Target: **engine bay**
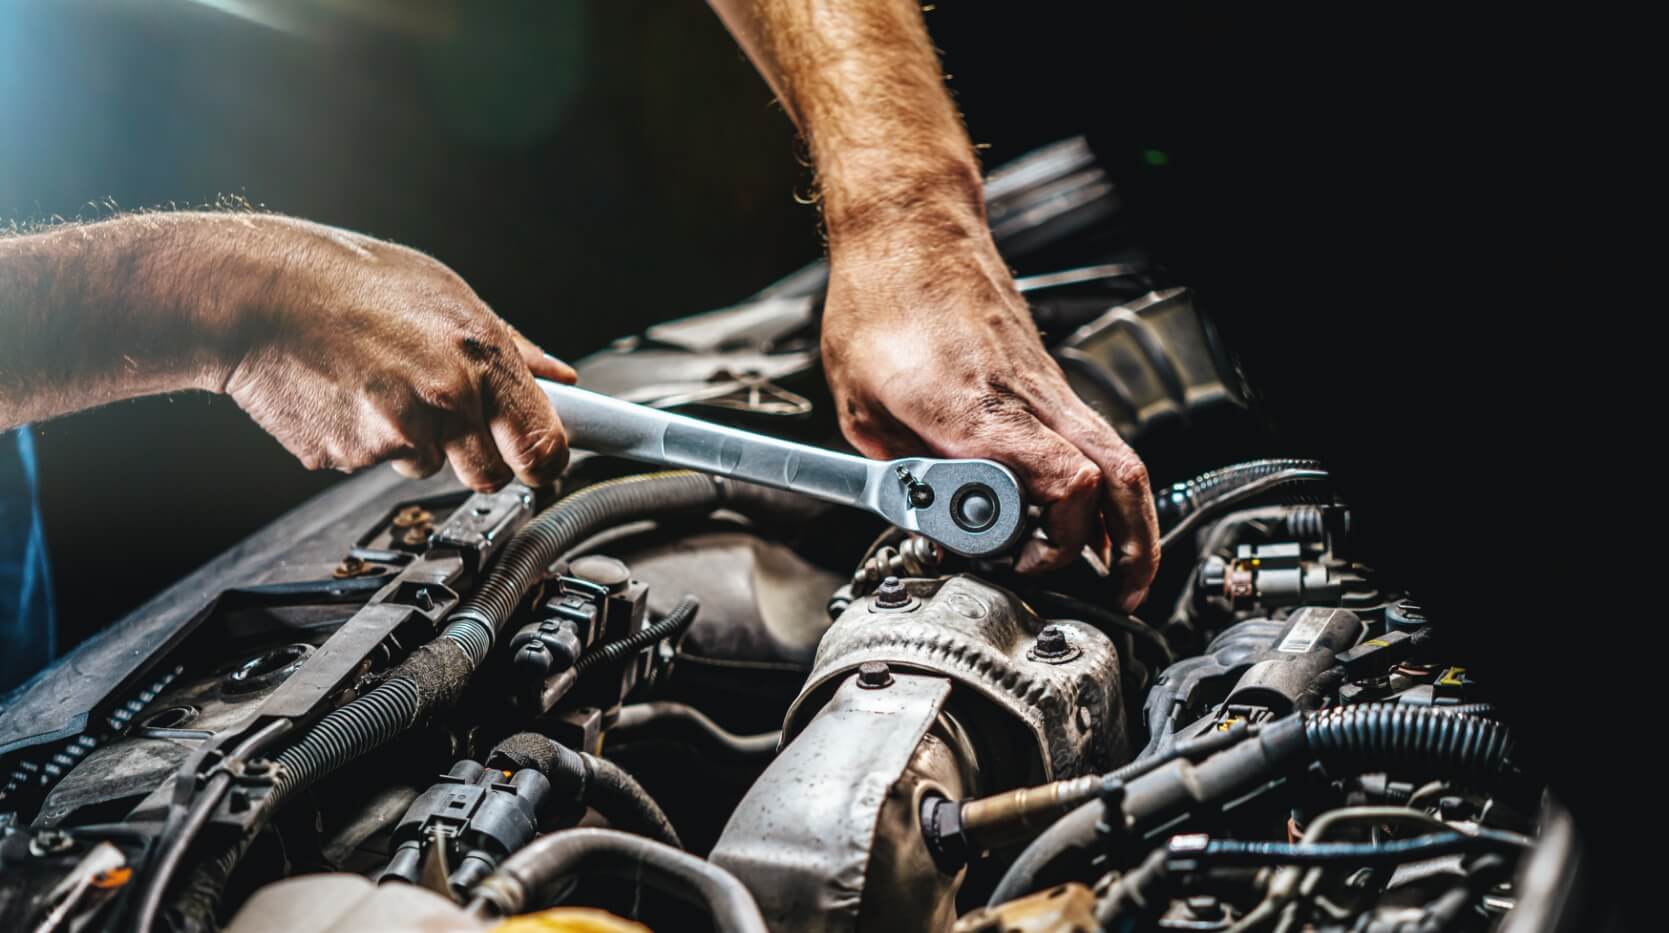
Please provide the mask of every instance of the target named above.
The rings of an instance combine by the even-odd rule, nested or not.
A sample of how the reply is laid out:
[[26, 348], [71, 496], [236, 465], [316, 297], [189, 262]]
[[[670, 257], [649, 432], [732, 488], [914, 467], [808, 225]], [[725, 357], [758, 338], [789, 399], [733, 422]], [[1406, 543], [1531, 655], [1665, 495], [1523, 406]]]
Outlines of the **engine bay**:
[[[987, 187], [992, 230], [1072, 386], [1141, 452], [1156, 477], [1164, 566], [1150, 598], [1133, 616], [1117, 611], [1107, 568], [1088, 556], [1066, 571], [1023, 577], [1008, 558], [970, 559], [857, 511], [732, 480], [581, 454], [556, 487], [470, 494], [445, 475], [413, 482], [380, 470], [344, 481], [163, 593], [20, 689], [0, 712], [0, 911], [19, 930], [489, 929], [534, 914], [558, 929], [753, 930], [1481, 930], [1506, 928], [1570, 858], [1569, 817], [1514, 757], [1513, 728], [1406, 584], [1367, 564], [1351, 511], [1321, 462], [1266, 446], [1232, 357], [1186, 287], [1149, 263], [1120, 227], [1118, 197], [1081, 142], [1067, 140], [993, 173]], [[582, 385], [620, 398], [827, 447], [838, 440], [817, 362], [816, 315], [827, 271], [816, 264], [739, 304], [629, 336], [579, 364]]]

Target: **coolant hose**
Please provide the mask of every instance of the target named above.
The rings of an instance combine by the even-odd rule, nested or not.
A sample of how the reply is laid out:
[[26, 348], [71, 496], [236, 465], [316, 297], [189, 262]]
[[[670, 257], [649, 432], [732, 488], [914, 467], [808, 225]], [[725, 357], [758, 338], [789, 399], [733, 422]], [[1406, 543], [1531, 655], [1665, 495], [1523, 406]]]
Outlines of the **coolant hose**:
[[[1488, 783], [1506, 777], [1512, 743], [1509, 730], [1501, 722], [1435, 707], [1414, 707], [1395, 704], [1368, 704], [1293, 715], [1264, 725], [1258, 733], [1193, 765], [1179, 755], [1156, 763], [1151, 759], [1136, 763], [1147, 767], [1122, 781], [1122, 813], [1113, 821], [1115, 829], [1141, 827], [1172, 818], [1191, 807], [1231, 798], [1295, 764], [1319, 760], [1332, 776], [1405, 768]], [[1104, 801], [1096, 798], [1068, 813], [1033, 840], [1010, 866], [988, 902], [997, 905], [1035, 891], [1040, 877], [1052, 866], [1076, 852], [1091, 851], [1100, 845], [1100, 829], [1108, 816]], [[1109, 781], [1136, 767], [1132, 764], [1107, 776]]]
[[571, 749], [539, 733], [523, 732], [499, 742], [485, 761], [486, 767], [507, 769], [534, 768], [550, 779], [553, 793], [596, 810], [620, 829], [646, 836], [666, 845], [682, 849], [680, 837], [662, 809], [636, 779], [611, 761]]
[[479, 885], [469, 909], [482, 918], [508, 916], [544, 907], [562, 880], [580, 870], [605, 872], [640, 881], [706, 905], [716, 928], [724, 933], [767, 933], [767, 927], [751, 894], [736, 877], [718, 865], [640, 836], [596, 828], [577, 828], [546, 834], [510, 856], [499, 868]]

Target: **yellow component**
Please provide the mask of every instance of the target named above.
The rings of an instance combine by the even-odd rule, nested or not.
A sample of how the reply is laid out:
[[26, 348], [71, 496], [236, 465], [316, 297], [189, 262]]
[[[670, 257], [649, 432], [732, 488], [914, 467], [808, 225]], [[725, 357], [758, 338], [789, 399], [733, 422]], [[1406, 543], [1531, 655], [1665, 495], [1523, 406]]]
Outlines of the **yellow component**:
[[653, 933], [649, 928], [634, 921], [628, 920], [599, 909], [574, 907], [559, 907], [535, 913], [511, 917], [492, 929], [489, 933]]
[[1464, 686], [1464, 676], [1466, 669], [1463, 667], [1450, 667], [1440, 676], [1436, 683], [1440, 686]]
[[1235, 716], [1227, 719], [1217, 724], [1216, 729], [1221, 732], [1228, 732], [1234, 724], [1242, 721], [1242, 717]]
[[1372, 639], [1365, 642], [1364, 644], [1377, 647], [1388, 647], [1390, 644], [1382, 639]]

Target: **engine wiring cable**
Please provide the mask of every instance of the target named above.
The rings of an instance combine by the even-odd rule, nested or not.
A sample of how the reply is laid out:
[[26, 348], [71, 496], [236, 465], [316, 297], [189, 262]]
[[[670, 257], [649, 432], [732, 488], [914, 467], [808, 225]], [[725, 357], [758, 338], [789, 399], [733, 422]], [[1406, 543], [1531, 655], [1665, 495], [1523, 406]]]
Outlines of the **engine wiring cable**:
[[693, 594], [684, 596], [678, 604], [660, 620], [622, 638], [594, 646], [579, 657], [574, 664], [575, 673], [582, 676], [590, 670], [615, 664], [632, 657], [648, 646], [679, 636], [692, 625], [700, 608], [699, 600]]
[[[1481, 827], [1463, 829], [1445, 824], [1442, 830], [1415, 837], [1374, 843], [1304, 841], [1299, 843], [1215, 839], [1203, 833], [1173, 835], [1166, 845], [1151, 852], [1138, 867], [1118, 878], [1097, 905], [1097, 920], [1103, 928], [1113, 929], [1129, 922], [1131, 913], [1150, 915], [1163, 910], [1176, 881], [1205, 869], [1220, 867], [1305, 866], [1362, 868], [1394, 865], [1457, 854], [1529, 849], [1534, 841], [1520, 834]], [[1297, 873], [1276, 874], [1269, 885], [1272, 894], [1229, 929], [1238, 933], [1260, 929], [1275, 919], [1301, 889]]]
[[1162, 552], [1201, 524], [1230, 510], [1240, 504], [1279, 488], [1324, 483], [1329, 479], [1329, 473], [1320, 469], [1294, 468], [1278, 471], [1258, 478], [1201, 503], [1197, 509], [1186, 514], [1173, 526], [1161, 535], [1159, 547]]
[[[1130, 809], [1137, 797], [1162, 802], [1179, 799], [1172, 793], [1145, 794], [1138, 783], [1147, 778], [1155, 788], [1177, 782], [1185, 800], [1198, 788], [1214, 788], [1190, 805], [1209, 806], [1220, 795], [1241, 792], [1291, 769], [1318, 761], [1333, 776], [1395, 766], [1468, 779], [1481, 784], [1512, 783], [1516, 772], [1511, 768], [1512, 733], [1496, 720], [1447, 712], [1443, 707], [1412, 707], [1395, 704], [1365, 704], [1310, 713], [1296, 713], [1261, 725], [1255, 734], [1245, 734], [1229, 748], [1182, 769], [1192, 774], [1153, 773], [1177, 759], [1164, 755], [1138, 762], [1151, 768], [1121, 781], [1127, 790], [1111, 812], [1124, 811], [1112, 823], [1121, 826], [1147, 820], [1155, 814]], [[992, 907], [1035, 890], [1038, 878], [1054, 861], [1071, 853], [1097, 850], [1101, 843], [1101, 828], [1110, 818], [1107, 793], [1066, 814], [1034, 839], [1008, 868], [988, 902]]]
[[[1278, 919], [1284, 925], [1292, 915], [1284, 913], [1289, 905], [1299, 903], [1320, 879], [1324, 870], [1318, 867], [1306, 870], [1290, 866], [1281, 866], [1268, 883], [1266, 896], [1250, 911], [1229, 928], [1227, 933], [1251, 933]], [[1397, 806], [1353, 806], [1330, 810], [1317, 817], [1303, 833], [1301, 844], [1312, 844], [1323, 841], [1334, 828], [1352, 823], [1369, 822], [1375, 823], [1398, 822], [1414, 823], [1439, 831], [1452, 831], [1451, 825], [1421, 810]]]
[[1176, 483], [1162, 490], [1153, 490], [1157, 515], [1161, 524], [1174, 524], [1212, 500], [1237, 489], [1253, 481], [1279, 472], [1296, 469], [1321, 470], [1322, 466], [1317, 460], [1283, 457], [1252, 460], [1213, 469], [1185, 481]]
[[203, 788], [192, 797], [190, 807], [175, 820], [173, 816], [159, 837], [161, 848], [146, 870], [144, 882], [137, 895], [133, 926], [135, 933], [151, 933], [168, 886], [192, 843], [206, 825], [233, 782], [232, 769], [249, 761], [262, 750], [286, 734], [292, 726], [292, 720], [275, 719], [240, 743], [222, 760], [217, 763]]
[[[777, 515], [804, 502], [804, 497], [750, 484], [680, 470], [630, 475], [584, 487], [558, 500], [514, 534], [480, 584], [453, 611], [440, 635], [412, 651], [378, 686], [326, 714], [275, 755], [278, 765], [274, 786], [242, 838], [200, 861], [179, 906], [182, 913], [208, 924], [223, 887], [256, 833], [291, 797], [320, 778], [390, 742], [432, 716], [456, 703], [524, 595], [552, 563], [591, 534], [634, 521], [729, 507], [746, 514]], [[184, 859], [189, 838], [167, 868], [171, 875]], [[148, 933], [158, 908], [148, 904], [146, 925], [138, 933]], [[169, 878], [151, 881], [165, 889]]]

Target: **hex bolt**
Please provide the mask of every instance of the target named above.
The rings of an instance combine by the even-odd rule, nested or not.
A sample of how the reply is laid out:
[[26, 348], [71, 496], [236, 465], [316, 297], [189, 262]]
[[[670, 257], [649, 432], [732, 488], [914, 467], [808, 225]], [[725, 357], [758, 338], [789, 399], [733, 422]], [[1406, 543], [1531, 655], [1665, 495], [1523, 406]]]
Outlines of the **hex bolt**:
[[1052, 624], [1044, 627], [1037, 635], [1034, 652], [1040, 657], [1059, 657], [1067, 653], [1071, 647], [1065, 632], [1061, 627]]
[[901, 582], [896, 576], [888, 576], [880, 583], [874, 594], [874, 603], [879, 608], [902, 608], [910, 603], [910, 595]]
[[858, 674], [858, 686], [865, 689], [879, 689], [887, 687], [894, 682], [889, 667], [885, 662], [874, 661], [866, 662], [860, 666]]

